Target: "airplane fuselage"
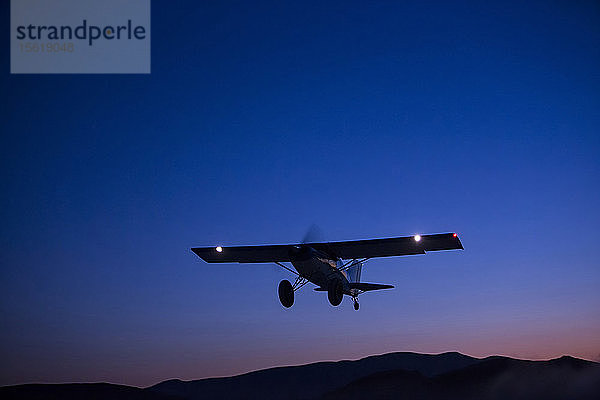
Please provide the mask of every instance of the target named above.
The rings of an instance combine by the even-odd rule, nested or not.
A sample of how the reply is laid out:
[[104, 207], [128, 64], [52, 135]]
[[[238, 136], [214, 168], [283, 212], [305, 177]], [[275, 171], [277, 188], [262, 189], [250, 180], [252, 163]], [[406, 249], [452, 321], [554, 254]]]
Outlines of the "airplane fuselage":
[[326, 290], [329, 284], [333, 280], [338, 280], [342, 282], [344, 293], [350, 294], [350, 289], [349, 282], [345, 273], [339, 270], [343, 265], [342, 261], [338, 259], [334, 259], [326, 254], [316, 250], [308, 246], [295, 246], [290, 252], [290, 258], [292, 264], [300, 276]]

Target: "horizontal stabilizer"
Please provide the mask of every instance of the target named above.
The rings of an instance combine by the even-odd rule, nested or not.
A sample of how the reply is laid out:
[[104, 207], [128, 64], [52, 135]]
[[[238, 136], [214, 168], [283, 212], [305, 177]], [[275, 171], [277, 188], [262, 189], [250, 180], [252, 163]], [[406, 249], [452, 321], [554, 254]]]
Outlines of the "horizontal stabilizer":
[[[364, 292], [368, 291], [384, 289], [390, 289], [395, 287], [391, 285], [381, 284], [368, 283], [356, 282], [352, 283], [353, 282], [349, 283], [350, 287], [350, 289], [357, 289]], [[327, 288], [318, 287], [313, 290], [317, 291], [327, 291]]]
[[356, 282], [352, 282], [354, 283], [350, 283], [350, 288], [353, 289], [357, 289], [364, 292], [368, 291], [384, 289], [390, 289], [395, 287], [391, 285], [381, 284], [370, 283]]

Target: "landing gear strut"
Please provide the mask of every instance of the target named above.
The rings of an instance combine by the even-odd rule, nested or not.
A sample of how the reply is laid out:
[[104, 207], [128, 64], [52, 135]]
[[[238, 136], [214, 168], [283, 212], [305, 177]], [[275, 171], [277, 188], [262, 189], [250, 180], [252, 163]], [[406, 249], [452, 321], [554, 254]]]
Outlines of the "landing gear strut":
[[353, 303], [354, 309], [355, 310], [359, 310], [359, 304], [357, 298], [352, 299], [354, 300], [354, 305]]

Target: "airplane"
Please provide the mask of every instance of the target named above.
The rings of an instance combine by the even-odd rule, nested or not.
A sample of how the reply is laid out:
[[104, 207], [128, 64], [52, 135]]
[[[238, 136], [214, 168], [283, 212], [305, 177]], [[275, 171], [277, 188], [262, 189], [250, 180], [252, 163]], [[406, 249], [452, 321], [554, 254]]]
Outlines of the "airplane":
[[[278, 289], [279, 299], [283, 307], [290, 308], [294, 302], [294, 293], [309, 282], [317, 285], [316, 291], [327, 292], [329, 303], [333, 306], [339, 306], [345, 294], [352, 298], [355, 311], [359, 309], [358, 296], [369, 291], [394, 288], [392, 285], [360, 282], [361, 271], [364, 263], [372, 258], [424, 254], [430, 251], [464, 249], [462, 244], [456, 233], [437, 234], [419, 235], [389, 238], [331, 242], [315, 242], [294, 244], [274, 245], [197, 247], [190, 249], [207, 263], [274, 263], [296, 275], [295, 283], [283, 279], [279, 284]], [[294, 269], [284, 264], [284, 262], [290, 262]]]

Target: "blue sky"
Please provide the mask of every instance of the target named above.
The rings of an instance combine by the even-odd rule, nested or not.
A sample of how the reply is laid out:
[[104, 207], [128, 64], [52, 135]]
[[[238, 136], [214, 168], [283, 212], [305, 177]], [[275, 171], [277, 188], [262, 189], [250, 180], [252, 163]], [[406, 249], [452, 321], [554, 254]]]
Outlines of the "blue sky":
[[[32, 382], [107, 381], [144, 386], [172, 377], [191, 379], [232, 374], [270, 366], [350, 358], [391, 351], [458, 352], [479, 356], [502, 354], [526, 358], [548, 358], [566, 354], [593, 359], [600, 357], [600, 272], [595, 250], [599, 241], [600, 9], [595, 2], [377, 3], [219, 3], [153, 1], [152, 6], [152, 75], [10, 75], [8, 51], [2, 58], [1, 156], [0, 317], [1, 384]], [[396, 290], [365, 294], [356, 313], [347, 298], [338, 309], [330, 306], [323, 294], [304, 287], [289, 311], [277, 301], [277, 283], [290, 274], [270, 265], [207, 265], [188, 250], [193, 246], [299, 242], [312, 223], [320, 225], [324, 241], [457, 231], [466, 251], [369, 261], [363, 272], [364, 281], [395, 284]], [[4, 37], [8, 37], [9, 2], [1, 5]]]

